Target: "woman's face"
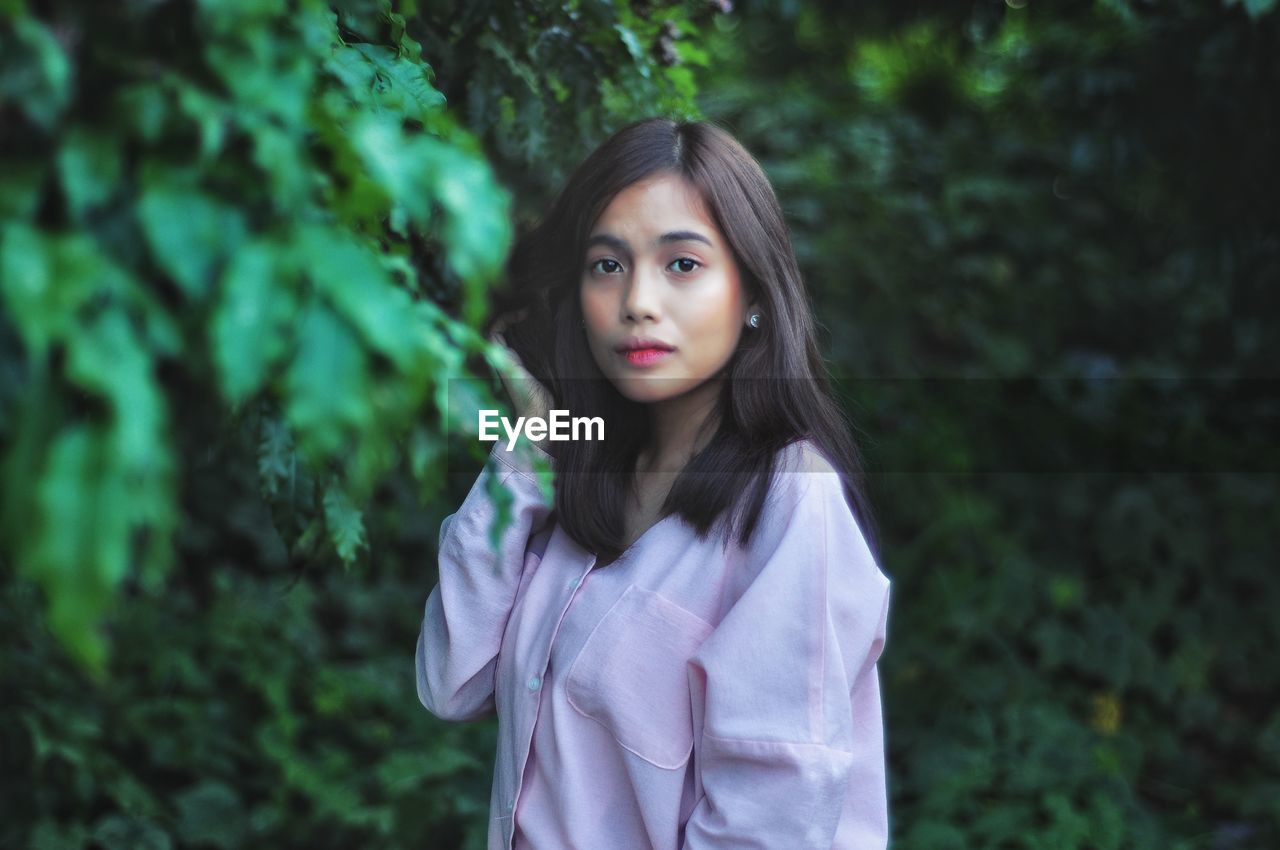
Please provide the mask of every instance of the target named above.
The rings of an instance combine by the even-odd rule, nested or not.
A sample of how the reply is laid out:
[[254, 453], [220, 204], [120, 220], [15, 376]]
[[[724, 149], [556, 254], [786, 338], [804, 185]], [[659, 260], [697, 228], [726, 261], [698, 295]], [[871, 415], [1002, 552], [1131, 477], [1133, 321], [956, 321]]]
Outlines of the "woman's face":
[[[636, 402], [664, 401], [683, 395], [717, 374], [732, 358], [750, 310], [729, 245], [706, 212], [696, 188], [675, 174], [663, 174], [633, 184], [617, 194], [589, 231], [580, 288], [580, 300], [589, 347], [597, 364], [622, 395]], [[671, 347], [665, 351], [643, 350], [628, 355], [618, 349], [642, 337]]]

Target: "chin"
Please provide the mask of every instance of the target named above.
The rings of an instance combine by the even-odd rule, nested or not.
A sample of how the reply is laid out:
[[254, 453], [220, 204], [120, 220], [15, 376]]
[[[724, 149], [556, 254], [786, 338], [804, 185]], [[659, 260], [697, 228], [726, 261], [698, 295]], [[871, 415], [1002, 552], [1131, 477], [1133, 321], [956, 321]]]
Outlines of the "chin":
[[682, 382], [670, 378], [654, 376], [650, 378], [629, 376], [621, 379], [614, 378], [613, 383], [618, 392], [628, 400], [639, 403], [653, 403], [676, 397], [682, 394], [686, 388]]

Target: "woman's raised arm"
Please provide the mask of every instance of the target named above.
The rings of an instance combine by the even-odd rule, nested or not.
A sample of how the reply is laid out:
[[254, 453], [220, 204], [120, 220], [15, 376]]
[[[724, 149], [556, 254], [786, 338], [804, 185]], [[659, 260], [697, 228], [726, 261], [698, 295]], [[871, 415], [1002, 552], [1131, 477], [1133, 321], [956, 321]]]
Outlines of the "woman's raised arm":
[[[483, 470], [457, 512], [442, 521], [439, 550], [439, 580], [428, 597], [416, 650], [417, 693], [424, 707], [443, 720], [475, 720], [494, 713], [496, 659], [523, 571], [528, 541], [542, 526], [554, 505], [541, 492], [526, 455], [507, 451], [500, 441], [491, 452], [492, 463]], [[512, 520], [494, 551], [488, 533], [497, 508], [487, 494], [486, 476], [496, 473], [513, 497]], [[529, 443], [525, 448], [533, 454], [551, 457]]]

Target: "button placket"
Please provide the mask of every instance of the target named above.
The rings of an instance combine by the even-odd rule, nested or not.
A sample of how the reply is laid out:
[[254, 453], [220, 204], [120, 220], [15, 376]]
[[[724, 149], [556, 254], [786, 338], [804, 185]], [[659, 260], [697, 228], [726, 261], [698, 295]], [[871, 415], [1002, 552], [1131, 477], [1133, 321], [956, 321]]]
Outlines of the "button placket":
[[[535, 675], [529, 678], [526, 682], [526, 686], [531, 695], [536, 696], [542, 683], [542, 677]], [[567, 590], [571, 591], [576, 590], [581, 584], [584, 578], [578, 577], [570, 580], [567, 584]], [[516, 791], [506, 805], [506, 810], [509, 812], [514, 812], [515, 798], [520, 793]], [[570, 606], [567, 603], [561, 613], [561, 621]], [[559, 625], [557, 622], [556, 630], [558, 631]], [[554, 642], [554, 631], [552, 638]], [[535, 710], [535, 717], [536, 719], [536, 707]], [[514, 829], [514, 825], [510, 828]]]

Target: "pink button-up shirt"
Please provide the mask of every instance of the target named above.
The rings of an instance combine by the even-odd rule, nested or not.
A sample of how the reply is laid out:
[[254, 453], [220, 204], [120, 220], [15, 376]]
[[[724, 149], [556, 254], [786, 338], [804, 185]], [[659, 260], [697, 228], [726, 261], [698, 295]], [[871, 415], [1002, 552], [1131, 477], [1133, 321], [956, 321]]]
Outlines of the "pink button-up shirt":
[[784, 448], [759, 527], [747, 549], [711, 533], [704, 542], [675, 514], [658, 521], [614, 563], [593, 572], [595, 557], [548, 520], [553, 504], [541, 494], [526, 454], [539, 451], [525, 442], [509, 453], [501, 442], [492, 450], [501, 483], [514, 495], [514, 518], [495, 553], [487, 538], [494, 511], [482, 473], [461, 506], [440, 528], [439, 583], [429, 594], [416, 651], [417, 694], [425, 707], [441, 719], [463, 721], [499, 715], [488, 839], [488, 850], [768, 848], [772, 850], [870, 850], [887, 846], [888, 824], [884, 734], [877, 662], [885, 643], [890, 581], [878, 567], [845, 500], [838, 476], [809, 440]]

